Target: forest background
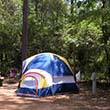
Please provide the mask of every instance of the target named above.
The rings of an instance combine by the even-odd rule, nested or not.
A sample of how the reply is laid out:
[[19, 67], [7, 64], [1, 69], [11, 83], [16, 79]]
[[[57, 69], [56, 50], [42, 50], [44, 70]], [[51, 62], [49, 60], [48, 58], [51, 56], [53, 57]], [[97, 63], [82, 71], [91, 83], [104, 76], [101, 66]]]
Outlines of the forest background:
[[[58, 54], [65, 57], [69, 62], [75, 74], [79, 68], [82, 74], [82, 78], [86, 79], [86, 80], [90, 78], [92, 72], [96, 71], [98, 79], [103, 79], [110, 80], [110, 10], [110, 0], [29, 0], [28, 7], [28, 31], [27, 48], [26, 53], [27, 51], [27, 58], [35, 54], [38, 54], [42, 52], [50, 52]], [[0, 70], [3, 76], [7, 76], [7, 75], [11, 67], [17, 68], [19, 72], [21, 71], [22, 59], [22, 40], [23, 14], [22, 9], [23, 11], [23, 0], [0, 0]]]

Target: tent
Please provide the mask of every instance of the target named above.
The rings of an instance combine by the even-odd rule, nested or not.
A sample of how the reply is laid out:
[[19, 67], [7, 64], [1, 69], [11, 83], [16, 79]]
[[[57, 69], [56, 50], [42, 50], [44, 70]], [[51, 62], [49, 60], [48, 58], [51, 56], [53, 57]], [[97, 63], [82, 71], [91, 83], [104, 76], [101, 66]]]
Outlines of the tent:
[[23, 61], [22, 70], [22, 75], [18, 89], [17, 95], [20, 96], [27, 96], [38, 97], [45, 96], [54, 95], [58, 93], [62, 94], [67, 93], [78, 93], [79, 91], [78, 87], [74, 79], [74, 77], [71, 69], [66, 59], [56, 54], [50, 53], [42, 53], [35, 55]]

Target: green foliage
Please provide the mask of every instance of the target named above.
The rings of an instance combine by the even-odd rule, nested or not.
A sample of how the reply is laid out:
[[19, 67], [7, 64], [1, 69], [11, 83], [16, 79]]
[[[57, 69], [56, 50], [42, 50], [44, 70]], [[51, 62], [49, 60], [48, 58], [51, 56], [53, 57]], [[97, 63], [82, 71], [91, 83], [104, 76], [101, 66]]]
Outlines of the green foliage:
[[[30, 25], [29, 32], [29, 40], [32, 42], [29, 42], [29, 52], [30, 50], [29, 56], [33, 54], [35, 54], [41, 52], [47, 51], [54, 52], [58, 53], [61, 48], [62, 48], [62, 44], [61, 37], [62, 35], [61, 30], [62, 30], [65, 23], [65, 18], [64, 18], [66, 15], [66, 11], [65, 6], [66, 6], [62, 1], [56, 0], [45, 0], [41, 1], [35, 1], [34, 3], [30, 3], [29, 21], [29, 27]], [[56, 44], [57, 41], [57, 46]], [[34, 52], [33, 50], [34, 48]]]
[[[21, 40], [20, 42], [21, 24], [22, 19], [21, 16], [21, 7], [19, 3], [20, 3], [19, 1], [17, 5], [13, 0], [9, 0], [7, 1], [1, 0], [0, 3], [0, 11], [1, 9], [0, 13], [1, 17], [0, 18], [0, 48], [1, 46], [0, 51], [0, 71], [3, 71], [5, 74], [11, 66], [19, 67], [20, 64], [19, 60], [16, 58], [20, 57], [20, 50]], [[18, 63], [19, 65], [17, 65]]]
[[[94, 71], [99, 71], [102, 73], [108, 73], [105, 75], [110, 75], [110, 71], [109, 67], [110, 67], [109, 53], [109, 49], [108, 42], [110, 41], [109, 36], [110, 35], [108, 29], [109, 31], [109, 23], [110, 15], [108, 11], [110, 7], [110, 2], [106, 1], [98, 0], [99, 1], [94, 0], [90, 1], [91, 0], [83, 0], [85, 1], [80, 1], [74, 2], [70, 5], [70, 9], [73, 10], [70, 15], [69, 22], [71, 23], [67, 24], [67, 25], [65, 29], [66, 31], [64, 34], [65, 37], [64, 38], [66, 44], [68, 44], [67, 48], [71, 50], [69, 56], [74, 56], [71, 59], [75, 58], [74, 63], [74, 65], [79, 66], [83, 73], [85, 72], [86, 73], [96, 70]], [[105, 29], [101, 28], [103, 27], [104, 24]], [[71, 9], [72, 8], [74, 9]]]
[[[73, 69], [76, 73], [76, 68], [80, 68], [81, 71], [89, 77], [93, 71], [97, 71], [98, 73], [103, 74], [108, 77], [110, 77], [110, 21], [110, 1], [98, 0], [29, 0], [28, 27], [29, 27], [28, 32], [28, 57], [41, 52], [51, 52], [59, 54], [67, 58]], [[21, 43], [22, 35], [22, 8], [23, 4], [22, 0], [1, 0], [0, 3], [0, 48], [0, 71], [7, 72], [9, 68], [14, 66], [20, 69], [21, 67], [21, 47], [22, 41]]]

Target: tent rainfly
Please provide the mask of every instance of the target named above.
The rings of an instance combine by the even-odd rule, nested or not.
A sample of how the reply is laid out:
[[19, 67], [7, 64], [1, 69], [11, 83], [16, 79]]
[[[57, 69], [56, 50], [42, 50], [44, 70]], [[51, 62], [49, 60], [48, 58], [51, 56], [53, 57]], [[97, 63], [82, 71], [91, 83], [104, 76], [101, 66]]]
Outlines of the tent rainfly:
[[22, 75], [21, 80], [20, 80], [18, 89], [17, 96], [23, 96], [38, 97], [54, 95], [58, 93], [62, 94], [67, 93], [78, 93], [79, 91], [79, 89], [74, 79], [74, 77], [71, 69], [66, 59], [56, 54], [50, 53], [42, 53], [35, 55], [23, 61], [22, 68]]

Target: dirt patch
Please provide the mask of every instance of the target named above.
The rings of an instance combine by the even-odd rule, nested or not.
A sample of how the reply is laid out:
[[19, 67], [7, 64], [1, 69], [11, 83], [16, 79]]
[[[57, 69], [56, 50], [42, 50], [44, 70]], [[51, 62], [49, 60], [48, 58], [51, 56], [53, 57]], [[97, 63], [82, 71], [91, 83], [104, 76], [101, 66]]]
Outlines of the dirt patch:
[[110, 89], [107, 90], [97, 89], [97, 91], [96, 95], [92, 95], [91, 92], [91, 88], [89, 88], [89, 89], [82, 85], [80, 85], [80, 93], [78, 94], [68, 94], [62, 95], [50, 96], [46, 97], [36, 98], [20, 97], [16, 96], [16, 92], [18, 84], [19, 83], [14, 83], [8, 84], [6, 81], [1, 88], [0, 86], [0, 110], [110, 110]]

